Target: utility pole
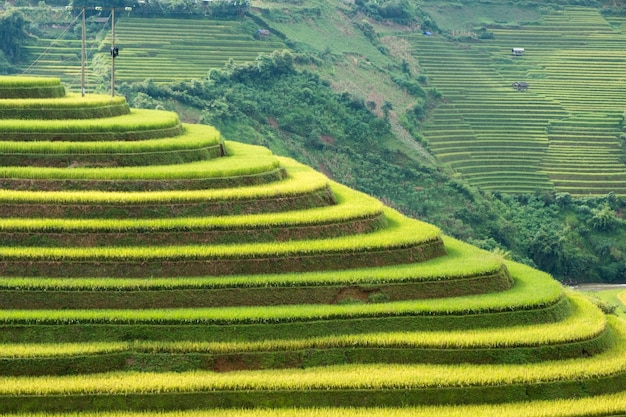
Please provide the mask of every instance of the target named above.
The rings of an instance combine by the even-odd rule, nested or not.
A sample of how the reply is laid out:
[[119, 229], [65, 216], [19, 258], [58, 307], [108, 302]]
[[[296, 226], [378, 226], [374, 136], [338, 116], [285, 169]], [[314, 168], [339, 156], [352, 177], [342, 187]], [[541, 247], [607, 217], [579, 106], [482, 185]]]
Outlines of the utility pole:
[[81, 94], [83, 98], [85, 95], [85, 71], [86, 49], [86, 23], [85, 12], [85, 8], [83, 5], [82, 10], [82, 36], [81, 59]]
[[111, 37], [111, 59], [112, 57], [111, 66], [111, 96], [114, 97], [115, 95], [115, 59], [118, 53], [118, 51], [115, 45], [115, 8], [112, 8], [111, 19], [112, 17], [111, 26], [112, 30]]
[[[119, 50], [115, 43], [115, 7], [111, 7], [111, 47], [110, 51], [111, 55], [111, 96], [115, 97], [115, 59], [119, 54]], [[81, 93], [84, 98], [86, 90], [85, 85], [86, 49], [86, 8], [84, 5], [81, 10], [82, 18], [82, 34], [81, 57]], [[103, 6], [96, 6], [92, 8], [99, 12], [103, 10]], [[130, 13], [132, 11], [132, 7], [125, 7], [124, 10]], [[71, 10], [73, 6], [66, 6], [66, 10]]]

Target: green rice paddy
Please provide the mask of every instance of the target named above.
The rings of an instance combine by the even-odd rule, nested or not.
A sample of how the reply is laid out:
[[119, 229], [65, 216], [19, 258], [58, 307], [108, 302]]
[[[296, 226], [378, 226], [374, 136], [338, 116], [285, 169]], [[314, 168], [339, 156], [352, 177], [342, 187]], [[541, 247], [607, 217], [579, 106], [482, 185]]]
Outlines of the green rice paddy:
[[[67, 110], [63, 122], [42, 116], [39, 120], [0, 119], [0, 138], [23, 152], [19, 164], [6, 160], [0, 172], [0, 368], [0, 412], [4, 415], [154, 415], [381, 415], [512, 415], [596, 416], [622, 414], [626, 403], [626, 327], [620, 318], [605, 315], [591, 300], [567, 290], [546, 274], [442, 235], [437, 227], [410, 218], [291, 159], [274, 156], [265, 148], [243, 145], [207, 126], [182, 125], [174, 113], [132, 110], [127, 114], [80, 118], [71, 111], [79, 97], [59, 95], [58, 80], [1, 77], [0, 93], [18, 85], [32, 91], [32, 96], [0, 98], [0, 107], [15, 112], [22, 108]], [[477, 44], [475, 54], [455, 50], [473, 80], [476, 103], [453, 101], [458, 83], [453, 74], [435, 71], [438, 53], [449, 52], [444, 39], [415, 37], [419, 58], [451, 102], [437, 109], [432, 117], [446, 123], [429, 125], [429, 140], [440, 158], [488, 189], [504, 178], [513, 192], [538, 187], [590, 187], [608, 177], [583, 170], [570, 174], [556, 162], [574, 158], [569, 141], [604, 143], [598, 152], [586, 152], [585, 158], [610, 166], [611, 133], [619, 120], [615, 104], [598, 99], [593, 110], [574, 97], [562, 101], [555, 90], [512, 92], [508, 76], [520, 74], [512, 57], [509, 72], [496, 79], [477, 64], [502, 46], [487, 42]], [[125, 167], [128, 154], [139, 155], [157, 141], [163, 151], [214, 144], [216, 152], [200, 155], [197, 161], [173, 160], [163, 163], [154, 154]], [[552, 18], [599, 23], [588, 43], [608, 36], [606, 26], [586, 9], [573, 9]], [[62, 146], [69, 159], [43, 168], [40, 161]], [[100, 160], [80, 161], [79, 156], [116, 142]], [[95, 97], [88, 107], [98, 110], [109, 105]], [[529, 32], [546, 30], [538, 25], [514, 29]], [[523, 126], [519, 132], [505, 127], [507, 120]], [[620, 184], [617, 169], [606, 184]], [[494, 90], [506, 98], [495, 105]], [[498, 109], [485, 115], [487, 101]], [[478, 164], [467, 163], [469, 148]], [[506, 28], [494, 38], [504, 43]]]

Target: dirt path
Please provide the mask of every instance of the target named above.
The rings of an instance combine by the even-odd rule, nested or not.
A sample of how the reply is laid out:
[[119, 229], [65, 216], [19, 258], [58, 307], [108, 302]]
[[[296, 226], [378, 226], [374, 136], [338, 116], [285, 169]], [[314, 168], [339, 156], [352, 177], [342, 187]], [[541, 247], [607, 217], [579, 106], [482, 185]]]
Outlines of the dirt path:
[[582, 291], [598, 291], [616, 289], [626, 289], [626, 284], [615, 284], [593, 283], [587, 284], [582, 284], [571, 286], [572, 289]]

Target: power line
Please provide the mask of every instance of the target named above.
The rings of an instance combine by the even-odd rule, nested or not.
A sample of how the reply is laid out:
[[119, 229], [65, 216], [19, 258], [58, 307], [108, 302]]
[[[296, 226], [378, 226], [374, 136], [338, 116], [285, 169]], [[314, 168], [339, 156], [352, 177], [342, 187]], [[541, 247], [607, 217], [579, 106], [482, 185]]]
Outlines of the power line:
[[60, 34], [58, 38], [53, 41], [48, 48], [47, 48], [32, 62], [30, 66], [23, 71], [23, 73], [29, 73], [33, 66], [39, 62], [39, 60], [41, 60], [44, 55], [48, 53], [50, 49], [54, 47], [55, 43], [59, 41], [65, 35], [80, 16], [79, 14], [72, 22], [71, 22], [67, 25], [64, 31]]

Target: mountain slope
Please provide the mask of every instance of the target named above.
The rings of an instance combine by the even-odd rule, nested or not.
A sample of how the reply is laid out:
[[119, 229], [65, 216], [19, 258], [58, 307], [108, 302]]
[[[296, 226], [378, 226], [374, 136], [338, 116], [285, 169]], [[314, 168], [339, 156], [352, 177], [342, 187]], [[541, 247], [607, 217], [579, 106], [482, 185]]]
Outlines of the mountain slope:
[[[224, 140], [213, 127], [181, 123], [171, 112], [130, 109], [121, 100], [102, 95], [86, 99], [65, 94], [58, 79], [0, 78], [0, 106], [24, 110], [22, 119], [1, 119], [0, 134], [4, 138], [0, 227], [0, 329], [0, 409], [2, 413], [118, 411], [123, 416], [135, 411], [190, 410], [190, 415], [223, 408], [280, 408], [301, 415], [301, 408], [322, 408], [321, 415], [341, 413], [343, 407], [378, 407], [389, 413], [406, 406], [454, 405], [466, 413], [485, 411], [465, 405], [527, 402], [520, 410], [556, 406], [571, 396], [588, 398], [555, 415], [572, 416], [590, 409], [602, 412], [607, 397], [613, 409], [625, 406], [621, 394], [626, 387], [626, 324], [616, 317], [608, 317], [587, 299], [564, 288], [548, 275], [443, 235], [437, 227], [405, 216], [369, 196], [329, 180], [326, 176], [289, 158], [275, 156], [265, 148]], [[41, 109], [43, 104], [65, 112], [63, 120], [41, 117], [28, 109]], [[90, 118], [75, 118], [84, 102], [90, 105]], [[31, 89], [33, 98], [14, 99], [11, 94]], [[16, 166], [10, 162], [17, 153], [22, 161]], [[109, 115], [112, 104], [120, 114]], [[54, 135], [55, 141], [37, 140]]]

